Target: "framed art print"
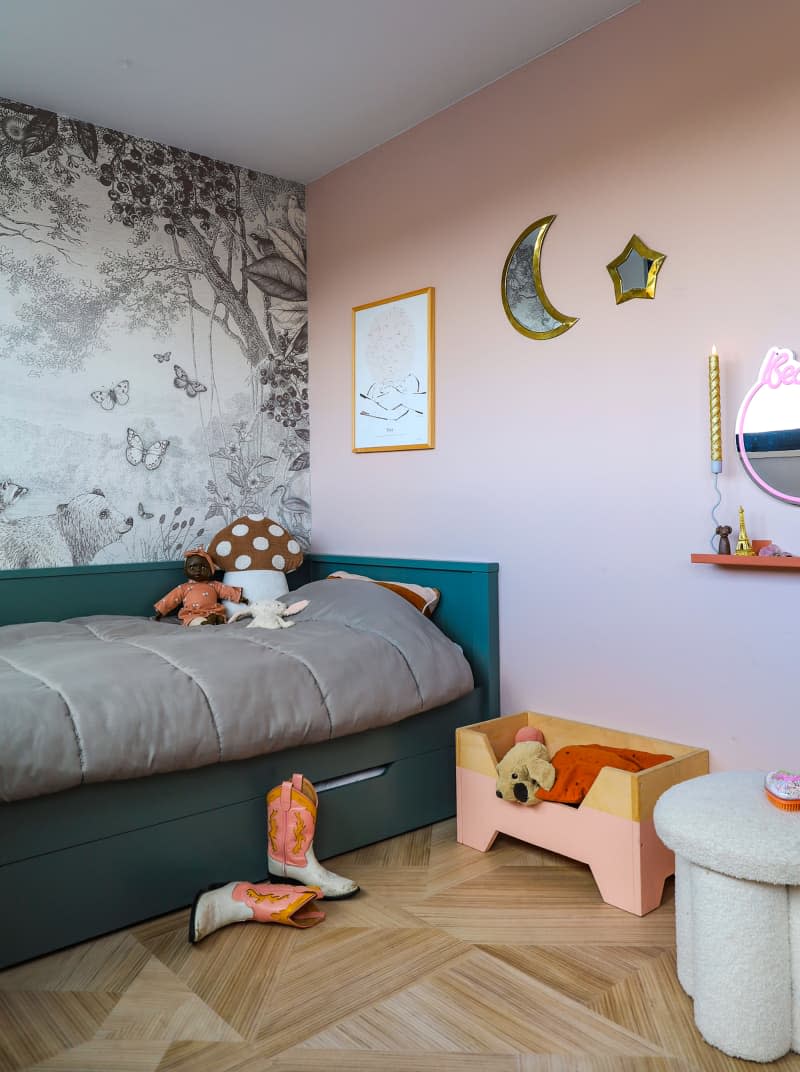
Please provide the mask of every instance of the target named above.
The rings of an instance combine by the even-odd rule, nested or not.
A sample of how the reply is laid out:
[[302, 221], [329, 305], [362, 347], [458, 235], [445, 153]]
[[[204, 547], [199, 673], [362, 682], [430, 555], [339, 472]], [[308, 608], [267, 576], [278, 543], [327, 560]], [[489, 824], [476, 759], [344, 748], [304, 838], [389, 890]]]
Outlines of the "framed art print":
[[434, 288], [430, 287], [353, 308], [353, 452], [367, 452], [434, 448]]

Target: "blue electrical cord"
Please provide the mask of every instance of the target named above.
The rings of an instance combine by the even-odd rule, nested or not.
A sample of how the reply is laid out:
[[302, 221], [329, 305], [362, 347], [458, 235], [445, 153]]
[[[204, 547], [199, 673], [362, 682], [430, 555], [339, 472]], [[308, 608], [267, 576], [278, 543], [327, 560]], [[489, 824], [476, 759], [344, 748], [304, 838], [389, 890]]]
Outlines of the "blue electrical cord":
[[[711, 516], [715, 529], [721, 525], [721, 523], [716, 515], [716, 511], [720, 505], [722, 498], [718, 485], [719, 474], [714, 472], [713, 476], [714, 484], [714, 488], [717, 495], [717, 500], [711, 510]], [[714, 536], [712, 536], [710, 540], [710, 544], [712, 551], [716, 552], [717, 549], [714, 543]]]

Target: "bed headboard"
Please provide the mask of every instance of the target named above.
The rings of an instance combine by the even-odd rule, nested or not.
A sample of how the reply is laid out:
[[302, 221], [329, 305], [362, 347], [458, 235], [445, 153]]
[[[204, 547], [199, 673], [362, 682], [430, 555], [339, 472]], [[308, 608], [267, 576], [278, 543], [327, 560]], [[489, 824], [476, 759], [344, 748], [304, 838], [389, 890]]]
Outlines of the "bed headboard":
[[[497, 591], [498, 563], [463, 562], [328, 555], [308, 553], [301, 568], [287, 577], [293, 589], [310, 580], [320, 579], [337, 570], [363, 574], [381, 580], [398, 580], [439, 588], [442, 598], [433, 619], [447, 635], [462, 647], [473, 669], [476, 683], [486, 690], [486, 711], [499, 714], [499, 652]], [[92, 614], [152, 615], [153, 603], [185, 578], [182, 562], [157, 562], [0, 571], [0, 625], [59, 619]]]

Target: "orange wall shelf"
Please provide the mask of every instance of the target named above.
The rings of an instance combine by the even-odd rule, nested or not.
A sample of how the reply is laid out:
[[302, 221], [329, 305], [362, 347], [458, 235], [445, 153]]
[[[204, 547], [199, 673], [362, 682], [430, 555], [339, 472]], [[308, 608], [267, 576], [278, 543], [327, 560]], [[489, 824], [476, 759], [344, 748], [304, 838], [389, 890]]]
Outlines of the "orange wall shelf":
[[[752, 556], [738, 556], [734, 554], [725, 555], [715, 554], [700, 554], [692, 553], [691, 558], [691, 563], [708, 564], [724, 567], [789, 570], [800, 569], [800, 556], [786, 557], [780, 556], [770, 557], [756, 555]], [[753, 550], [757, 552], [762, 548], [769, 545], [771, 540], [752, 540]]]
[[738, 556], [732, 554], [728, 555], [708, 554], [691, 554], [691, 563], [708, 564], [724, 567], [737, 568], [791, 570], [800, 569], [800, 556], [788, 557]]

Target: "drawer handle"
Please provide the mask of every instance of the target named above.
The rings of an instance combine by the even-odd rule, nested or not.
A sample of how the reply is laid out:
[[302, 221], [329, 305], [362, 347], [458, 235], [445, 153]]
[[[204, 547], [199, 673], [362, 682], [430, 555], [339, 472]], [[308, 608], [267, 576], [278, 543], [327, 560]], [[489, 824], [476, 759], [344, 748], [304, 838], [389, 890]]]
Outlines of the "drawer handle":
[[315, 783], [316, 793], [321, 793], [336, 788], [362, 781], [373, 779], [381, 776], [389, 769], [390, 763], [383, 766], [371, 768], [323, 781]]

